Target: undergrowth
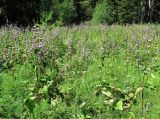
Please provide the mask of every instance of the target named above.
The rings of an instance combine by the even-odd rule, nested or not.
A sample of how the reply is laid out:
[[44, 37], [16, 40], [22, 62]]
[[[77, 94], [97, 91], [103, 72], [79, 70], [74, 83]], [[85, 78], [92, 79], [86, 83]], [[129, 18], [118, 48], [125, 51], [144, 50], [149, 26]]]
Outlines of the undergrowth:
[[117, 119], [137, 119], [141, 118], [148, 119], [159, 119], [160, 115], [160, 92], [160, 59], [160, 30], [159, 25], [153, 25], [113, 26], [100, 25], [94, 26], [81, 25], [70, 28], [66, 27], [56, 28], [51, 28], [36, 26], [32, 29], [23, 29], [12, 26], [4, 27], [0, 29], [0, 118], [5, 119]]

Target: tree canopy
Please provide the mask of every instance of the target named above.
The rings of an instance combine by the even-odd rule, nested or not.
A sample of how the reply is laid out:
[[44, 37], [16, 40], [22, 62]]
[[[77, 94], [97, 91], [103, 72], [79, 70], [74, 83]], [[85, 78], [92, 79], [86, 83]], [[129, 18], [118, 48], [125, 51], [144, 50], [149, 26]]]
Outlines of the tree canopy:
[[159, 0], [1, 0], [0, 3], [0, 25], [8, 23], [9, 24], [14, 24], [26, 26], [28, 25], [32, 25], [35, 23], [44, 23], [42, 22], [60, 25], [78, 24], [83, 22], [90, 21], [94, 23], [108, 23], [106, 24], [118, 23], [122, 24], [127, 23], [137, 23], [160, 22], [159, 17], [160, 19], [160, 4]]

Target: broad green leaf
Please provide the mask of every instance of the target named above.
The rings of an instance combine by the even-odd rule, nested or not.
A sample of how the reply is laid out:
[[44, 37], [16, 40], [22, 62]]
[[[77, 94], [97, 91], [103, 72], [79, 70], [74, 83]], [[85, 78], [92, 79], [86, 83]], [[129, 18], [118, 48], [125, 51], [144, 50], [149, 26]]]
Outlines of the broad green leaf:
[[156, 79], [156, 77], [152, 72], [151, 77], [151, 78]]
[[42, 87], [44, 88], [40, 88], [38, 93], [42, 93], [40, 94], [44, 93], [47, 93], [48, 89], [48, 87], [46, 86]]
[[136, 118], [134, 113], [133, 112], [129, 112], [129, 118], [131, 119], [135, 119]]
[[124, 102], [121, 101], [117, 102], [116, 107], [116, 109], [121, 110], [123, 110], [123, 103]]

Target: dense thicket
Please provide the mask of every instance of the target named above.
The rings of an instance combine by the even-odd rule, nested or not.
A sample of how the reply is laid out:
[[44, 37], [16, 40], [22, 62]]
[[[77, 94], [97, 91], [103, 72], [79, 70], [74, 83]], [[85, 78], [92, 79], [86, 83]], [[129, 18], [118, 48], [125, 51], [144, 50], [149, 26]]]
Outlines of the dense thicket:
[[106, 23], [110, 24], [115, 23], [130, 23], [159, 22], [160, 14], [160, 4], [159, 0], [11, 0], [13, 1], [7, 0], [1, 0], [0, 3], [0, 25], [8, 23], [27, 25], [35, 23], [53, 23], [58, 25], [62, 25], [73, 24], [73, 23], [78, 24], [82, 22], [88, 21], [92, 21], [94, 23]]

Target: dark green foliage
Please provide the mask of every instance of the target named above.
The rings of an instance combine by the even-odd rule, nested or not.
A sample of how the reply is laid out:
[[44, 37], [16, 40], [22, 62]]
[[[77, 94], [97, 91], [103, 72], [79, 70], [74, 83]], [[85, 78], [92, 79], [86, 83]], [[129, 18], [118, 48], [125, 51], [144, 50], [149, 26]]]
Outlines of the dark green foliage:
[[114, 6], [109, 5], [112, 3], [106, 0], [102, 0], [102, 2], [99, 2], [97, 3], [94, 11], [93, 14], [92, 22], [97, 24], [104, 23], [110, 24], [114, 22], [114, 12], [115, 12], [113, 8], [112, 7]]
[[58, 14], [59, 12], [58, 18], [58, 22], [59, 22], [63, 23], [61, 25], [65, 24], [69, 24], [72, 23], [73, 19], [77, 18], [76, 17], [76, 11], [74, 3], [74, 0], [65, 0], [59, 5], [58, 10]]
[[160, 6], [160, 2], [157, 0], [147, 0], [149, 1], [143, 0], [29, 0], [25, 1], [25, 0], [21, 1], [13, 0], [11, 1], [7, 0], [1, 0], [0, 3], [0, 25], [8, 23], [11, 24], [24, 25], [22, 26], [32, 25], [35, 23], [47, 24], [52, 25], [50, 24], [62, 25], [79, 24], [86, 21], [94, 21], [94, 23], [105, 23], [110, 24], [115, 23], [119, 23], [123, 24], [128, 23], [138, 23], [143, 22], [141, 23], [150, 22], [159, 22], [160, 14], [159, 16]]
[[0, 25], [4, 24], [6, 19], [6, 5], [4, 0], [1, 0], [0, 3]]
[[129, 0], [131, 1], [125, 0], [121, 0], [119, 3], [119, 12], [118, 10], [119, 14], [119, 22], [123, 24], [126, 23], [131, 23], [129, 24], [133, 23], [137, 23], [140, 22], [140, 16], [139, 16], [141, 11], [140, 10], [140, 1], [138, 0]]
[[93, 12], [97, 2], [99, 1], [97, 0], [79, 0], [77, 4], [80, 6], [79, 12], [80, 10], [79, 15], [80, 13], [80, 19], [82, 19], [82, 21], [86, 21], [91, 20]]
[[23, 0], [19, 1], [15, 0], [9, 1], [11, 0], [6, 0], [5, 5], [6, 3], [6, 12], [7, 10], [6, 14], [7, 12], [6, 16], [7, 14], [8, 23], [20, 24], [27, 25], [31, 23], [33, 24], [33, 22], [39, 21], [38, 15], [40, 14], [40, 1], [38, 0], [31, 0], [27, 1]]

